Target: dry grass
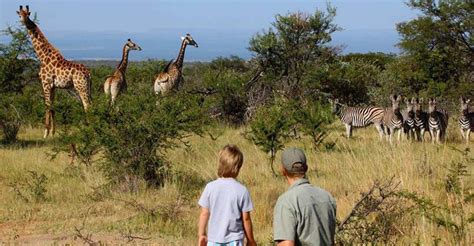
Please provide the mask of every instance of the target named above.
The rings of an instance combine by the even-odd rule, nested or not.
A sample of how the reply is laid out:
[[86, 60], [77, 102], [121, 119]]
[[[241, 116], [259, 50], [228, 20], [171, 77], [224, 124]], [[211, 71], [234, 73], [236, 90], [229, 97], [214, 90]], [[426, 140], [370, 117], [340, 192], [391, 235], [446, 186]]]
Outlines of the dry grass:
[[[286, 183], [281, 179], [272, 176], [265, 154], [242, 137], [238, 129], [215, 130], [223, 134], [215, 141], [208, 137], [191, 137], [192, 148], [172, 151], [168, 154], [174, 174], [162, 189], [142, 189], [136, 193], [122, 193], [109, 188], [99, 170], [93, 167], [69, 166], [67, 154], [50, 161], [48, 154], [51, 148], [50, 140], [43, 142], [40, 129], [21, 130], [20, 138], [26, 147], [0, 147], [0, 242], [7, 242], [47, 244], [72, 242], [77, 244], [83, 242], [77, 237], [75, 228], [83, 228], [83, 232], [91, 234], [91, 240], [115, 243], [131, 240], [162, 245], [194, 245], [198, 212], [197, 200], [206, 182], [213, 180], [216, 176], [216, 155], [220, 147], [228, 143], [234, 143], [241, 147], [245, 156], [244, 166], [238, 179], [247, 186], [251, 193], [255, 208], [252, 214], [256, 237], [260, 244], [269, 244], [272, 233], [272, 209], [277, 198], [286, 188]], [[393, 146], [379, 141], [374, 129], [355, 130], [355, 138], [350, 140], [341, 137], [342, 129], [338, 128], [327, 138], [337, 143], [333, 151], [313, 151], [309, 141], [304, 140], [288, 143], [287, 146], [299, 146], [306, 150], [310, 167], [308, 176], [311, 182], [331, 192], [337, 201], [339, 220], [345, 216], [359, 197], [376, 179], [394, 176], [401, 181], [401, 188], [420, 193], [440, 203], [447, 199], [442, 185], [443, 179], [447, 173], [447, 165], [461, 157], [453, 148], [465, 148], [458, 136], [451, 138], [448, 144], [438, 145], [403, 142]], [[444, 228], [438, 227], [420, 217], [410, 229], [405, 231], [400, 242], [411, 243], [432, 244], [435, 238], [441, 238], [441, 243], [449, 243], [453, 238]], [[28, 170], [48, 176], [46, 200], [26, 202], [15, 193], [11, 186], [28, 178]], [[464, 186], [473, 187], [474, 181], [471, 177]], [[469, 173], [473, 173], [474, 165], [469, 164]], [[473, 206], [466, 208], [469, 213], [473, 213]], [[457, 131], [453, 128], [450, 132], [453, 136]], [[133, 235], [147, 239], [133, 239]]]

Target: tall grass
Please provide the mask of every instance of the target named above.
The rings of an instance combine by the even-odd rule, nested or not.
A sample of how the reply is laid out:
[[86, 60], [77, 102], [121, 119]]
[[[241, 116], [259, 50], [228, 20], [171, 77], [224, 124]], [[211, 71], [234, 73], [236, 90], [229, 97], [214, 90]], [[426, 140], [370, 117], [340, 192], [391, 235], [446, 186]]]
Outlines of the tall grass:
[[[288, 186], [282, 178], [273, 176], [267, 162], [267, 155], [242, 137], [243, 129], [215, 129], [221, 135], [215, 140], [210, 137], [190, 136], [191, 147], [173, 150], [167, 153], [173, 173], [161, 189], [147, 189], [145, 183], [137, 193], [124, 193], [107, 185], [105, 177], [93, 166], [69, 165], [69, 157], [64, 154], [51, 161], [48, 154], [51, 150], [51, 140], [43, 141], [41, 137], [41, 129], [29, 128], [20, 132], [18, 145], [13, 147], [0, 146], [0, 242], [34, 242], [38, 243], [67, 242], [81, 242], [74, 228], [81, 228], [91, 235], [92, 240], [106, 242], [124, 242], [131, 240], [162, 245], [183, 245], [194, 244], [196, 240], [198, 211], [197, 200], [206, 183], [216, 178], [216, 162], [218, 150], [227, 143], [237, 144], [245, 154], [244, 164], [238, 179], [250, 189], [255, 208], [252, 214], [257, 242], [263, 245], [270, 243], [272, 234], [272, 211], [277, 198]], [[462, 156], [454, 148], [461, 149], [466, 147], [455, 134], [456, 129], [450, 129], [451, 136], [447, 144], [439, 145], [412, 143], [406, 140], [392, 145], [378, 139], [376, 131], [372, 128], [356, 130], [354, 139], [345, 139], [338, 123], [328, 137], [326, 141], [335, 141], [335, 148], [327, 151], [314, 150], [311, 141], [305, 138], [287, 143], [286, 146], [297, 146], [306, 150], [309, 166], [308, 178], [311, 182], [331, 192], [337, 201], [337, 216], [340, 220], [347, 215], [362, 192], [366, 191], [375, 180], [395, 176], [401, 183], [400, 188], [421, 194], [443, 204], [448, 197], [442, 185], [450, 163], [461, 160]], [[431, 244], [438, 239], [443, 245], [454, 241], [453, 237], [445, 228], [434, 225], [420, 216], [413, 221], [399, 221], [400, 225], [409, 227], [401, 231], [400, 243], [412, 243]], [[25, 201], [13, 189], [29, 189], [20, 185], [28, 178], [29, 170], [46, 176], [44, 200]], [[465, 186], [474, 187], [473, 178], [466, 180]], [[474, 172], [474, 166], [472, 162], [467, 166], [469, 174]], [[469, 213], [473, 212], [472, 204], [465, 208]], [[278, 153], [276, 163], [280, 162]]]

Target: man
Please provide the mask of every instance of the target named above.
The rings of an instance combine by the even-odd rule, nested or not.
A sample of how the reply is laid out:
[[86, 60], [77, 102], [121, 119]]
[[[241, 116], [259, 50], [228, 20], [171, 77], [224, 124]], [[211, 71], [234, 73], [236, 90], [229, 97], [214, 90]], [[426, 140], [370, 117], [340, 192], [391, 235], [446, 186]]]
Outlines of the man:
[[305, 175], [308, 168], [305, 155], [301, 149], [295, 148], [288, 148], [282, 154], [282, 163], [280, 167], [281, 172], [288, 182], [291, 188], [279, 197], [274, 209], [274, 219], [273, 223], [274, 233], [274, 240], [278, 246], [309, 245], [332, 245], [334, 242], [334, 238], [336, 222], [336, 203], [334, 198], [326, 191], [320, 188], [311, 185]]

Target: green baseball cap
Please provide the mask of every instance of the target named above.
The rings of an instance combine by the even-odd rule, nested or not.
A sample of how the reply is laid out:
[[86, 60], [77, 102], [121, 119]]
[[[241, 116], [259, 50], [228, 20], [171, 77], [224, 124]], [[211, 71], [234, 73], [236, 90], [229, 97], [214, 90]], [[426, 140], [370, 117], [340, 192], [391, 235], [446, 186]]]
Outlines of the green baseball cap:
[[282, 164], [285, 169], [290, 173], [304, 173], [306, 172], [308, 168], [307, 169], [306, 157], [302, 149], [298, 148], [288, 148], [283, 151], [281, 158]]

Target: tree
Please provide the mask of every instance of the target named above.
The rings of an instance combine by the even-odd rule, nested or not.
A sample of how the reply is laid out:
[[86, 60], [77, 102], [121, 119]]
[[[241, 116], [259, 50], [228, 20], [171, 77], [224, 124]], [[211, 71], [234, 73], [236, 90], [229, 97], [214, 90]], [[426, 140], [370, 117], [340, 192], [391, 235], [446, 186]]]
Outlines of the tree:
[[14, 92], [17, 93], [21, 92], [24, 87], [37, 75], [37, 63], [34, 59], [34, 51], [30, 41], [26, 30], [19, 27], [8, 26], [5, 30], [1, 31], [2, 35], [8, 36], [11, 41], [7, 44], [0, 44], [0, 93]]
[[[98, 98], [91, 109], [87, 113], [79, 112], [87, 116], [72, 123], [70, 127], [65, 127], [54, 149], [54, 153], [70, 152], [74, 158], [87, 164], [98, 164], [112, 184], [123, 185], [132, 190], [136, 189], [135, 185], [137, 180], [144, 180], [151, 186], [163, 184], [164, 179], [168, 173], [168, 165], [165, 154], [167, 150], [187, 144], [186, 139], [190, 134], [201, 134], [206, 123], [202, 113], [203, 109], [197, 96], [182, 94], [172, 95], [157, 99], [150, 90], [134, 89], [123, 95], [123, 99], [117, 101], [116, 108], [110, 107], [105, 97]], [[100, 153], [101, 158], [93, 158]]]
[[274, 92], [281, 92], [286, 97], [291, 98], [295, 98], [300, 96], [303, 89], [301, 83], [306, 75], [317, 62], [333, 56], [335, 50], [328, 45], [331, 40], [331, 34], [340, 29], [337, 25], [333, 23], [336, 12], [335, 8], [328, 6], [326, 13], [318, 10], [311, 14], [300, 12], [293, 13], [286, 15], [277, 15], [275, 22], [272, 23], [273, 28], [261, 33], [257, 33], [250, 41], [250, 45], [249, 50], [254, 53], [255, 58], [261, 70], [264, 71], [268, 79], [274, 81], [272, 86]]
[[37, 80], [37, 62], [33, 59], [34, 55], [34, 51], [28, 37], [27, 31], [21, 28], [9, 26], [5, 30], [1, 31], [2, 35], [8, 36], [9, 44], [0, 44], [0, 127], [3, 134], [5, 143], [11, 143], [16, 141], [17, 135], [21, 125], [30, 119], [35, 118], [36, 113], [39, 109], [34, 99], [34, 91], [27, 88], [28, 85], [34, 85]]
[[[474, 39], [471, 34], [474, 28], [474, 2], [465, 0], [410, 0], [407, 5], [421, 12], [421, 15], [413, 20], [397, 24], [397, 29], [401, 36], [401, 41], [399, 45], [407, 59], [413, 63], [412, 67], [416, 66], [417, 73], [423, 73], [417, 77], [421, 80], [422, 87], [418, 86], [414, 88], [416, 93], [422, 90], [436, 89], [430, 91], [435, 94], [429, 96], [440, 96], [444, 95], [459, 96], [455, 94], [466, 93], [458, 88], [466, 88], [465, 84], [473, 83], [474, 79]], [[471, 96], [473, 96], [474, 92], [470, 90]]]
[[273, 166], [277, 152], [284, 148], [285, 141], [288, 137], [289, 129], [292, 124], [292, 120], [281, 105], [274, 105], [270, 107], [261, 107], [257, 113], [256, 117], [250, 123], [250, 128], [246, 135], [246, 138], [256, 145], [264, 152], [268, 154], [269, 162], [272, 172], [276, 177], [276, 173]]

